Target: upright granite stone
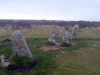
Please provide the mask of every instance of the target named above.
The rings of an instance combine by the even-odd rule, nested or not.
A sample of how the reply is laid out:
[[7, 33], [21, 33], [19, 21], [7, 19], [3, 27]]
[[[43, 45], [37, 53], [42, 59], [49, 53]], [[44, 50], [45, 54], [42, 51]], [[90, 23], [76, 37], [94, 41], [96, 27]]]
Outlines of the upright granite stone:
[[28, 47], [25, 39], [22, 32], [19, 30], [15, 31], [12, 35], [11, 41], [12, 43], [12, 49], [14, 53], [14, 55], [19, 56], [24, 56], [30, 58], [32, 58], [33, 57]]
[[72, 33], [72, 39], [76, 38], [79, 30], [79, 25], [77, 24], [75, 25], [74, 26]]
[[65, 28], [63, 27], [56, 27], [50, 34], [50, 35], [48, 39], [49, 42], [54, 42], [56, 45], [57, 43], [55, 39], [57, 35], [61, 35], [62, 37], [63, 38], [61, 44], [62, 42], [69, 43], [70, 38], [69, 34]]

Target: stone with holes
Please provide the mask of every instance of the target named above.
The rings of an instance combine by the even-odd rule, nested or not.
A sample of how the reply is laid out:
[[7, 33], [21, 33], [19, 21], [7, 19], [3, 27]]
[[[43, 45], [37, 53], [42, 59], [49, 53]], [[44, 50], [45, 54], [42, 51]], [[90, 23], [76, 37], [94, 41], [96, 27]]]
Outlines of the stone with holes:
[[11, 41], [12, 43], [12, 49], [14, 53], [14, 55], [19, 56], [24, 56], [30, 58], [32, 58], [33, 57], [28, 47], [25, 39], [22, 32], [19, 30], [15, 31], [12, 35]]
[[75, 25], [74, 26], [72, 33], [72, 39], [76, 38], [79, 30], [79, 25], [77, 24]]
[[63, 27], [56, 27], [50, 34], [49, 38], [48, 39], [49, 42], [53, 42], [57, 45], [58, 44], [55, 39], [57, 35], [61, 35], [62, 36], [62, 40], [61, 44], [62, 42], [69, 43], [70, 38], [69, 34], [65, 28]]

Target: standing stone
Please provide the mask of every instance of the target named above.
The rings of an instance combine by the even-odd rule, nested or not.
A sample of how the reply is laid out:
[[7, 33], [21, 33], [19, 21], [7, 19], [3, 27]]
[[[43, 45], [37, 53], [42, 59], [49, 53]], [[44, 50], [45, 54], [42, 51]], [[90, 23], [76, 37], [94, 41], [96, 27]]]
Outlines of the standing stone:
[[55, 39], [57, 35], [61, 35], [63, 39], [62, 38], [62, 42], [69, 43], [70, 38], [69, 34], [65, 28], [63, 27], [56, 27], [50, 34], [50, 35], [48, 39], [49, 42], [54, 42], [56, 45], [57, 43]]
[[77, 24], [75, 25], [74, 26], [72, 33], [72, 39], [76, 38], [79, 30], [79, 25]]
[[11, 41], [12, 43], [12, 49], [14, 53], [14, 55], [19, 56], [24, 56], [30, 58], [32, 58], [33, 57], [31, 53], [30, 52], [29, 48], [28, 47], [25, 39], [22, 32], [19, 30], [15, 31], [12, 35]]

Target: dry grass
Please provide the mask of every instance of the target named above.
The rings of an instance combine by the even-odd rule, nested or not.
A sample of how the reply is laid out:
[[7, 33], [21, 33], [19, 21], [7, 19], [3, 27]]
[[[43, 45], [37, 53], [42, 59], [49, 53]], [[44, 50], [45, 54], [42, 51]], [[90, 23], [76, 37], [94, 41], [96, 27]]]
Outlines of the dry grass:
[[[56, 27], [58, 26], [35, 26], [37, 27], [33, 27], [30, 29], [21, 29], [24, 34], [25, 38], [48, 38], [49, 35], [52, 30]], [[92, 28], [88, 28], [90, 29], [80, 29], [78, 34], [77, 38], [100, 38], [100, 29]], [[2, 28], [0, 28], [0, 34], [1, 38], [11, 38], [11, 36], [14, 31], [17, 31], [15, 30], [9, 30], [11, 29], [6, 30]], [[69, 29], [68, 31], [71, 37], [72, 29]]]

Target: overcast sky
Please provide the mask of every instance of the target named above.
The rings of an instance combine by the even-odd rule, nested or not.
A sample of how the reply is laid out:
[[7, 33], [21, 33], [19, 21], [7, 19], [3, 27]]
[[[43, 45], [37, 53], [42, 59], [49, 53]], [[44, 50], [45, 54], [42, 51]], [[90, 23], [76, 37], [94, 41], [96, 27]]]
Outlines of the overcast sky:
[[77, 20], [93, 21], [100, 21], [100, 0], [1, 0], [0, 3], [0, 19], [36, 19], [41, 20], [39, 19], [54, 20], [70, 20], [73, 21], [71, 20], [79, 21]]

